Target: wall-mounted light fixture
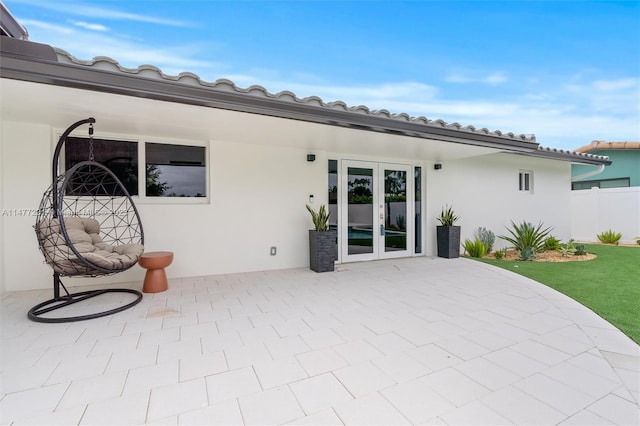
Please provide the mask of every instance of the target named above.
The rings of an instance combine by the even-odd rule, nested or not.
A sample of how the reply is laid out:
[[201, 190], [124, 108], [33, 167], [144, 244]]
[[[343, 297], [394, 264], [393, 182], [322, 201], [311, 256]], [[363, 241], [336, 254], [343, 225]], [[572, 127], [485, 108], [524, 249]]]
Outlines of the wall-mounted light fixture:
[[438, 170], [442, 169], [442, 164], [440, 163], [435, 163], [434, 166], [434, 170]]
[[315, 154], [307, 154], [307, 160], [308, 162], [312, 162], [315, 161]]

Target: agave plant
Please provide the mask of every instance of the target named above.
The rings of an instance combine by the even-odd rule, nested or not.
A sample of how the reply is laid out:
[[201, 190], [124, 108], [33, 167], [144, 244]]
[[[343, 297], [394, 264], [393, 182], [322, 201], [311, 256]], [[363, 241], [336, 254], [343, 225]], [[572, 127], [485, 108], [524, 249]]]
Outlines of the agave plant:
[[536, 255], [535, 249], [532, 247], [525, 247], [524, 249], [520, 251], [518, 259], [522, 261], [532, 261], [535, 259]]
[[459, 219], [459, 217], [455, 215], [454, 211], [452, 206], [448, 206], [442, 209], [441, 214], [437, 219], [441, 224], [443, 226], [453, 226]]
[[585, 255], [587, 254], [586, 247], [584, 244], [580, 244], [575, 246], [576, 249], [575, 254], [576, 255]]
[[312, 207], [307, 204], [306, 207], [310, 213], [312, 217], [313, 224], [316, 231], [328, 231], [328, 221], [330, 216], [330, 212], [326, 208], [324, 204], [319, 207], [318, 211], [315, 211]]
[[525, 249], [529, 248], [533, 249], [533, 253], [544, 250], [544, 243], [546, 238], [552, 230], [552, 227], [543, 228], [543, 224], [541, 221], [537, 227], [528, 222], [523, 221], [518, 226], [512, 221], [512, 229], [507, 228], [511, 236], [500, 236], [500, 238], [510, 243], [518, 250], [522, 253]]
[[561, 254], [562, 257], [567, 257], [576, 253], [575, 239], [571, 239], [564, 245], [559, 245], [561, 246], [557, 249]]

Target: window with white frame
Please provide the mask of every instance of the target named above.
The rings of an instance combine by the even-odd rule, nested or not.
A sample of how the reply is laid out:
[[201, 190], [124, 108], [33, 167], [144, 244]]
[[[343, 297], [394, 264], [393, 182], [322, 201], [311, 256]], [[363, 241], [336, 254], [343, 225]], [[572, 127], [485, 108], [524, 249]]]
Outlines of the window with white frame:
[[524, 192], [533, 193], [533, 171], [527, 171], [521, 170], [519, 173], [519, 191]]
[[151, 200], [167, 199], [203, 199], [207, 197], [207, 157], [205, 145], [174, 143], [165, 143], [104, 138], [94, 138], [92, 147], [87, 137], [68, 137], [65, 142], [64, 157], [65, 171], [79, 162], [89, 160], [91, 150], [95, 161], [103, 164], [117, 176], [131, 195]]
[[205, 146], [195, 146], [153, 143], [145, 143], [145, 159], [146, 179], [145, 196], [150, 197], [206, 197], [206, 179], [207, 181]]

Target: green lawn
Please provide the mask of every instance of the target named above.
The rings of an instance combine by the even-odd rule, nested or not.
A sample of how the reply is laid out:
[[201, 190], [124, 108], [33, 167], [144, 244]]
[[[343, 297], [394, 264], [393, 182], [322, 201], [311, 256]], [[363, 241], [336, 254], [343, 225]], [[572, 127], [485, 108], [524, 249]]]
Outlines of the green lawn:
[[632, 247], [601, 245], [586, 245], [587, 252], [596, 254], [598, 258], [588, 261], [555, 263], [547, 262], [512, 261], [489, 259], [477, 259], [479, 260], [515, 272], [551, 287], [580, 302], [617, 327], [636, 342], [640, 344], [640, 247]]

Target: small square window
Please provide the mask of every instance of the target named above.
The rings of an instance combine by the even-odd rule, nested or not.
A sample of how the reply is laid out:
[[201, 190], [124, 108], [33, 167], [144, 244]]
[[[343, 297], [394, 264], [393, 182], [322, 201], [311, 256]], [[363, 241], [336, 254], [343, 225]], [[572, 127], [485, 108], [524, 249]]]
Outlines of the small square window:
[[519, 190], [525, 192], [533, 192], [533, 172], [531, 171], [520, 171], [519, 174]]

